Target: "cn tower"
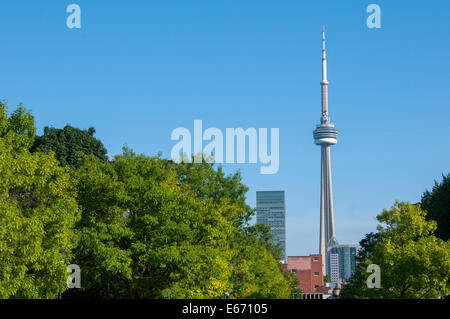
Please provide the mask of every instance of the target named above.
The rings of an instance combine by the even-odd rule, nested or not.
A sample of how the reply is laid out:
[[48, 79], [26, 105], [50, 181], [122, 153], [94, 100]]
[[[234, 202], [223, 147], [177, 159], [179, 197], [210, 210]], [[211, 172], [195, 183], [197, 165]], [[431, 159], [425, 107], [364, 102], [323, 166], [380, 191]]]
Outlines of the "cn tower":
[[322, 98], [322, 114], [320, 123], [313, 132], [314, 140], [314, 144], [321, 146], [321, 191], [320, 214], [320, 254], [322, 257], [322, 269], [324, 277], [327, 272], [327, 264], [326, 255], [329, 246], [336, 242], [335, 236], [333, 206], [332, 185], [331, 170], [330, 146], [337, 144], [337, 131], [334, 126], [330, 121], [328, 114], [328, 92], [327, 69], [327, 65], [325, 43], [325, 28], [323, 28], [322, 70], [321, 92]]

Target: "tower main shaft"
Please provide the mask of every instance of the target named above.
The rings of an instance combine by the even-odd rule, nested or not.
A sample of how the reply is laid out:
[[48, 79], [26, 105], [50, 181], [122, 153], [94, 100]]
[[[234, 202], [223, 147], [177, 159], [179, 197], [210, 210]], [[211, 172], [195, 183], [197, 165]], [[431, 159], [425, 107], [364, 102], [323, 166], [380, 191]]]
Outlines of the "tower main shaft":
[[327, 65], [325, 43], [325, 30], [323, 30], [322, 68], [322, 79], [321, 83], [322, 93], [322, 111], [321, 124], [317, 125], [313, 133], [315, 144], [321, 146], [321, 191], [320, 214], [320, 245], [319, 250], [322, 257], [322, 271], [325, 276], [327, 272], [327, 252], [329, 245], [336, 241], [335, 237], [333, 205], [332, 186], [331, 169], [330, 146], [337, 144], [337, 131], [330, 122], [328, 114], [328, 92], [327, 69]]

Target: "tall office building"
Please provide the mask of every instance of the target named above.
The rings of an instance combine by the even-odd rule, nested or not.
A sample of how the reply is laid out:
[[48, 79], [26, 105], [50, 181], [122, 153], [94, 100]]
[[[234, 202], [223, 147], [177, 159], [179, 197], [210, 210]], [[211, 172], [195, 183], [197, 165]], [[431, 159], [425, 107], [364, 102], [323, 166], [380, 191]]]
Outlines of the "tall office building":
[[260, 224], [265, 224], [271, 227], [269, 232], [274, 235], [273, 242], [275, 244], [280, 244], [282, 251], [282, 255], [284, 262], [286, 259], [286, 236], [285, 217], [286, 213], [285, 206], [285, 191], [256, 191], [257, 223]]
[[328, 114], [328, 92], [327, 69], [327, 65], [325, 45], [325, 29], [323, 29], [322, 69], [321, 93], [322, 97], [322, 111], [321, 124], [317, 125], [313, 133], [314, 141], [315, 144], [321, 146], [321, 191], [320, 214], [320, 246], [319, 251], [323, 261], [322, 268], [325, 275], [328, 268], [326, 264], [328, 263], [326, 256], [328, 248], [336, 242], [334, 226], [333, 204], [331, 172], [330, 146], [337, 144], [337, 131], [334, 126], [330, 121]]
[[350, 277], [354, 274], [356, 266], [356, 255], [360, 245], [344, 245], [336, 244], [328, 249], [327, 257], [328, 261], [328, 273], [330, 274], [330, 278], [331, 282], [340, 282], [343, 280], [348, 281]]

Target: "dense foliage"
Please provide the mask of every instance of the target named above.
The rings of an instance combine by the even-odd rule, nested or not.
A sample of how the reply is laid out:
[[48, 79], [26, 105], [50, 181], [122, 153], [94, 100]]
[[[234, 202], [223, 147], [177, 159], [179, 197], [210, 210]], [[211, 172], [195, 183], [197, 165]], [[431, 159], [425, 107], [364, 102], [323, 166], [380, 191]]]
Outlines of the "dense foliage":
[[[378, 228], [378, 232], [369, 234], [360, 243], [362, 248], [358, 254], [359, 264], [349, 283], [344, 288], [341, 293], [341, 298], [432, 298], [445, 297], [450, 294], [450, 243], [438, 238], [432, 235], [436, 228], [436, 221], [426, 220], [426, 212], [421, 209], [420, 205], [414, 205], [407, 203], [397, 202], [390, 210], [384, 210], [377, 218], [381, 224]], [[381, 288], [368, 288], [366, 282], [368, 275], [366, 269], [371, 263], [379, 266], [381, 270]]]
[[[80, 216], [75, 197], [74, 182], [67, 168], [62, 168], [52, 155], [39, 152], [31, 153], [27, 150], [33, 142], [35, 129], [33, 117], [21, 106], [8, 117], [6, 103], [0, 103], [0, 298], [52, 298], [57, 296], [60, 282], [65, 278], [66, 265], [73, 256], [72, 251], [76, 243], [74, 225]], [[62, 255], [59, 251], [62, 246], [68, 254]]]
[[[92, 138], [93, 130], [85, 132], [67, 126], [63, 130], [46, 129], [43, 137], [35, 144], [34, 118], [21, 106], [8, 117], [5, 104], [0, 104], [0, 298], [57, 298], [59, 287], [66, 288], [65, 266], [71, 263], [80, 265], [82, 275], [81, 288], [65, 291], [64, 297], [85, 298], [224, 298], [226, 289], [232, 298], [288, 298], [296, 284], [292, 276], [282, 273], [279, 262], [281, 251], [270, 243], [270, 236], [266, 227], [248, 225], [254, 212], [245, 202], [246, 187], [241, 183], [240, 173], [226, 176], [220, 167], [215, 169], [211, 163], [177, 165], [158, 156], [152, 157], [138, 155], [127, 149], [111, 161], [105, 161], [103, 146]], [[61, 247], [67, 253], [61, 254]]]
[[57, 160], [64, 166], [67, 165], [74, 167], [78, 166], [79, 151], [87, 155], [92, 154], [104, 161], [108, 160], [106, 158], [107, 151], [101, 142], [94, 137], [95, 129], [92, 127], [87, 130], [81, 130], [67, 125], [62, 129], [44, 127], [44, 135], [36, 137], [31, 149], [33, 151], [39, 150], [44, 151], [53, 151]]
[[240, 182], [239, 174], [225, 177], [221, 170], [215, 171], [210, 164], [190, 164], [177, 166], [157, 156], [150, 158], [125, 149], [123, 155], [116, 156], [111, 163], [103, 163], [93, 156], [85, 156], [76, 173], [78, 182], [78, 202], [84, 214], [79, 224], [81, 242], [76, 251], [77, 261], [82, 265], [85, 285], [81, 292], [89, 296], [107, 298], [111, 297], [154, 298], [222, 298], [226, 290], [230, 291], [232, 297], [262, 297], [285, 298], [289, 296], [289, 281], [281, 272], [277, 261], [268, 249], [269, 243], [256, 233], [247, 232], [243, 226], [242, 215], [249, 214], [250, 210], [246, 204], [244, 194], [247, 190]]
[[435, 232], [436, 236], [444, 240], [450, 240], [450, 174], [446, 175], [448, 176], [443, 175], [443, 181], [440, 183], [436, 182], [431, 192], [427, 191], [424, 194], [421, 201], [421, 205], [423, 209], [427, 211], [427, 218], [437, 221], [437, 228]]

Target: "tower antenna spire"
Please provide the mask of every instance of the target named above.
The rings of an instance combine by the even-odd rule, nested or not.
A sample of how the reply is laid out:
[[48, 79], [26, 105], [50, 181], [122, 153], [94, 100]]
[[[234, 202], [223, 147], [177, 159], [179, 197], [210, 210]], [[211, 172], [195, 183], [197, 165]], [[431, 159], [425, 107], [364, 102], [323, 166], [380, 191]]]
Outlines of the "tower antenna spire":
[[325, 26], [323, 26], [323, 51], [325, 51]]
[[322, 64], [322, 79], [321, 83], [322, 89], [322, 114], [321, 123], [328, 123], [329, 120], [328, 115], [328, 91], [327, 70], [326, 48], [325, 45], [325, 26], [323, 26], [323, 35]]

